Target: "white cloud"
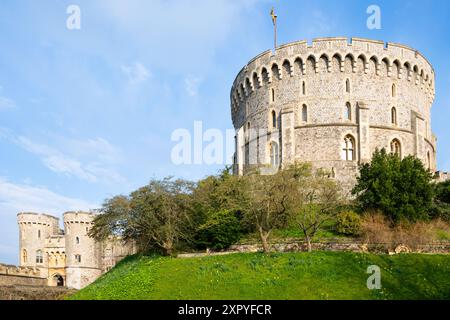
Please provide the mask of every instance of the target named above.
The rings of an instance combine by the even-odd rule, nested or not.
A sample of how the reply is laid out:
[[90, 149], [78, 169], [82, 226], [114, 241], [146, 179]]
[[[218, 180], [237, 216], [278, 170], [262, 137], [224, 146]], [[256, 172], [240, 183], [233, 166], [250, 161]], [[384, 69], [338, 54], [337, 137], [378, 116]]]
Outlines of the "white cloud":
[[[25, 137], [19, 137], [13, 140], [20, 146], [29, 152], [34, 154], [40, 157], [42, 162], [47, 168], [56, 173], [71, 177], [76, 177], [80, 179], [91, 183], [104, 182], [125, 182], [124, 178], [110, 167], [111, 162], [115, 159], [113, 155], [119, 152], [105, 140], [100, 138], [83, 141], [76, 140], [68, 141], [66, 146], [72, 154], [85, 159], [87, 154], [95, 159], [87, 159], [84, 161], [80, 160], [72, 155], [63, 152], [47, 145], [37, 143]], [[71, 146], [75, 146], [71, 151]]]
[[139, 84], [148, 80], [151, 75], [149, 70], [141, 63], [137, 61], [133, 65], [127, 66], [122, 66], [121, 69], [124, 74], [128, 77], [129, 83], [133, 85], [138, 84]]
[[10, 109], [15, 107], [16, 105], [14, 101], [8, 98], [1, 96], [0, 97], [0, 110]]
[[187, 76], [189, 77], [185, 78], [185, 89], [189, 96], [193, 97], [198, 95], [199, 86], [200, 86], [202, 80], [200, 78], [192, 76]]
[[87, 202], [83, 200], [66, 197], [49, 190], [46, 187], [26, 185], [14, 184], [0, 177], [0, 204], [1, 214], [16, 214], [19, 212], [31, 212], [46, 213], [55, 215], [59, 215], [64, 212], [69, 211], [76, 211], [81, 210], [87, 211], [99, 208], [99, 205]]

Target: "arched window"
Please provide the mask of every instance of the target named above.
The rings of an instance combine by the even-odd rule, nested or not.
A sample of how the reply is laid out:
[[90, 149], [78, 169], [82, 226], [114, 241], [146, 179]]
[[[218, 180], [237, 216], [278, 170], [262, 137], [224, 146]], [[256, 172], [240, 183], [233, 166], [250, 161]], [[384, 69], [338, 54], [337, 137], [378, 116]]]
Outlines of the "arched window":
[[271, 101], [274, 102], [275, 102], [275, 89], [272, 88], [271, 91]]
[[272, 142], [270, 145], [270, 163], [273, 168], [278, 169], [279, 165], [279, 148], [277, 143], [276, 142]]
[[76, 237], [76, 243], [77, 245], [80, 244], [80, 238], [78, 237]]
[[395, 107], [392, 107], [391, 112], [391, 121], [393, 125], [397, 125], [397, 111]]
[[22, 252], [22, 263], [25, 264], [27, 263], [28, 258], [28, 254], [26, 249], [23, 249]]
[[351, 122], [352, 118], [352, 108], [350, 103], [348, 102], [346, 104], [346, 108], [345, 110], [346, 114], [345, 113], [346, 119], [346, 120], [350, 120]]
[[302, 108], [302, 121], [306, 123], [307, 121], [308, 123], [308, 109], [306, 105], [303, 105]]
[[398, 139], [394, 139], [391, 143], [391, 153], [396, 155], [400, 157], [400, 158], [402, 157], [401, 148], [401, 144], [399, 140]]
[[306, 84], [304, 80], [302, 83], [302, 95], [306, 95]]
[[342, 160], [349, 161], [354, 161], [356, 157], [355, 146], [355, 140], [351, 135], [347, 135], [344, 139], [343, 143], [342, 154]]
[[38, 239], [41, 239], [41, 230], [38, 230]]
[[350, 81], [348, 78], [346, 81], [346, 93], [350, 93], [351, 92], [351, 88]]
[[43, 262], [43, 254], [42, 250], [38, 250], [36, 253], [36, 263], [38, 264], [42, 264]]
[[397, 95], [397, 89], [395, 84], [393, 84], [392, 87], [392, 97], [396, 97]]
[[275, 128], [273, 129], [277, 128], [277, 116], [275, 111], [273, 110], [271, 113], [272, 128]]

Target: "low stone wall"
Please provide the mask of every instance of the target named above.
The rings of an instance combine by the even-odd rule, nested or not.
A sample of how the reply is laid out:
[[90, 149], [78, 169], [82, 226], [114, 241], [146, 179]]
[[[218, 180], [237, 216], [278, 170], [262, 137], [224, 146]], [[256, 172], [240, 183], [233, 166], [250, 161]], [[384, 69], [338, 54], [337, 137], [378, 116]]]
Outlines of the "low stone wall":
[[42, 274], [41, 270], [37, 268], [20, 267], [0, 264], [0, 286], [20, 285], [39, 286], [43, 286], [47, 285], [47, 279]]
[[[439, 242], [423, 245], [418, 245], [413, 248], [401, 244], [392, 248], [387, 244], [367, 244], [360, 242], [340, 241], [342, 242], [326, 242], [312, 243], [312, 251], [326, 251], [337, 252], [341, 251], [361, 253], [375, 253], [388, 254], [413, 253], [436, 254], [450, 254], [450, 242]], [[182, 254], [177, 255], [180, 258], [186, 258], [210, 256], [225, 255], [235, 253], [251, 253], [262, 252], [263, 250], [262, 246], [258, 244], [241, 244], [231, 246], [227, 251], [219, 252], [194, 253]], [[275, 252], [307, 252], [307, 243], [300, 241], [288, 242], [271, 245], [271, 250]]]
[[32, 277], [22, 276], [4, 275], [0, 274], [0, 286], [20, 285], [29, 286], [43, 286], [47, 285], [47, 279], [43, 278]]

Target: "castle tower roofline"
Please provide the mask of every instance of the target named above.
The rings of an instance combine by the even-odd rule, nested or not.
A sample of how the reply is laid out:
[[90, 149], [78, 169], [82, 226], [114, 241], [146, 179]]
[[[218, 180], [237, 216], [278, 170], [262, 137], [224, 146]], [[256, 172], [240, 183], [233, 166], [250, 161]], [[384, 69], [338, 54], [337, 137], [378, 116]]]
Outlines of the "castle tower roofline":
[[17, 214], [17, 217], [27, 217], [25, 216], [34, 217], [44, 217], [56, 220], [59, 220], [59, 218], [51, 215], [49, 214], [41, 213], [25, 212], [21, 212]]
[[406, 45], [378, 40], [353, 37], [354, 38], [340, 37], [325, 37], [321, 38], [313, 38], [311, 45], [305, 40], [297, 41], [284, 44], [276, 48], [275, 52], [268, 50], [251, 59], [248, 64], [243, 67], [238, 74], [233, 84], [233, 89], [230, 96], [233, 96], [233, 90], [239, 86], [248, 74], [270, 62], [275, 61], [281, 65], [284, 61], [276, 61], [278, 59], [292, 58], [295, 59], [297, 55], [310, 54], [314, 56], [318, 59], [324, 52], [332, 55], [336, 53], [345, 53], [346, 51], [355, 52], [359, 54], [372, 55], [378, 56], [380, 61], [384, 58], [391, 58], [391, 63], [397, 59], [403, 63], [408, 63], [412, 65], [418, 65], [420, 70], [424, 70], [429, 75], [429, 79], [434, 79], [434, 69], [430, 62], [417, 50]]

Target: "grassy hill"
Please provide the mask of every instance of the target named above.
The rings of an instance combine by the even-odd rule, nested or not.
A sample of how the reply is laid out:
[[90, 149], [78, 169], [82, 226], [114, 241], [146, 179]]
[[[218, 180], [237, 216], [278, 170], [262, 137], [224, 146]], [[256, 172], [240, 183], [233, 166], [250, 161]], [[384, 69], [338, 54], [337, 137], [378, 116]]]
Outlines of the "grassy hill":
[[[338, 252], [316, 252], [312, 253], [258, 254], [237, 254], [200, 258], [180, 259], [157, 257], [129, 257], [93, 284], [75, 294], [71, 299], [140, 299], [171, 299], [205, 300], [216, 299], [273, 299], [277, 300], [296, 299], [450, 299], [450, 255], [427, 255], [413, 254], [392, 256]], [[382, 290], [372, 291], [367, 289], [366, 283], [369, 276], [366, 272], [369, 265], [378, 265], [381, 269]]]

